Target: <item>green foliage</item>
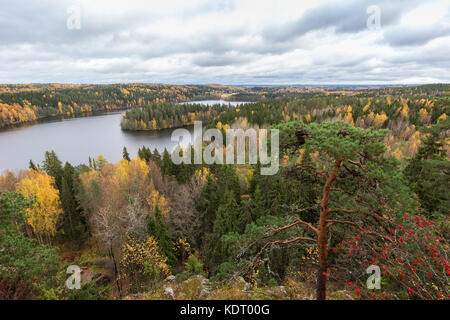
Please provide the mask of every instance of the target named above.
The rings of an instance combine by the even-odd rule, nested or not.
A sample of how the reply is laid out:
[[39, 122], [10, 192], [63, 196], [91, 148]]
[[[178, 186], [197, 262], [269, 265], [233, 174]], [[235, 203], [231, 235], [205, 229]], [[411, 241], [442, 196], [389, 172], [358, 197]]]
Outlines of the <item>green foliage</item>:
[[201, 274], [203, 274], [203, 270], [204, 266], [199, 260], [195, 254], [193, 254], [189, 256], [186, 262], [186, 268], [188, 272], [192, 275]]
[[45, 154], [45, 159], [41, 168], [45, 171], [51, 176], [55, 178], [55, 183], [57, 188], [61, 193], [62, 187], [62, 179], [64, 172], [62, 165], [62, 163], [58, 158], [55, 152], [54, 151], [48, 152], [50, 151], [46, 151]]
[[[410, 190], [402, 173], [399, 169], [399, 161], [393, 158], [384, 156], [386, 149], [383, 140], [387, 130], [363, 129], [354, 127], [345, 122], [328, 122], [319, 124], [315, 123], [308, 124], [298, 121], [279, 125], [274, 128], [280, 129], [280, 144], [284, 146], [283, 152], [291, 157], [290, 166], [297, 166], [298, 149], [305, 151], [299, 168], [315, 175], [323, 174], [328, 175], [332, 173], [338, 163], [342, 163], [342, 168], [339, 172], [334, 187], [340, 188], [346, 192], [335, 192], [330, 200], [334, 207], [351, 209], [356, 208], [358, 212], [369, 215], [383, 209], [382, 202], [392, 210], [397, 210], [400, 214], [415, 208]], [[299, 139], [297, 135], [305, 135]]]
[[192, 277], [194, 275], [206, 275], [206, 272], [204, 272], [204, 264], [200, 262], [200, 261], [197, 256], [197, 254], [191, 254], [185, 263], [185, 271], [176, 275], [177, 279], [183, 280], [183, 281], [188, 279]]
[[75, 243], [81, 244], [84, 239], [85, 227], [82, 217], [79, 203], [76, 197], [77, 190], [79, 182], [77, 173], [74, 167], [67, 162], [66, 163], [63, 170], [63, 176], [61, 181], [62, 187], [60, 193], [60, 198], [64, 214], [63, 217], [63, 226], [64, 236], [69, 240]]
[[27, 199], [20, 193], [10, 192], [0, 192], [0, 234], [14, 233], [18, 231], [16, 226], [21, 226], [25, 219], [25, 211], [33, 206], [34, 202], [33, 200]]
[[142, 107], [137, 107], [127, 111], [121, 123], [122, 129], [127, 130], [156, 130], [170, 128], [175, 128], [193, 124], [194, 120], [203, 121], [207, 121], [215, 118], [222, 112], [228, 108], [228, 106], [221, 105], [207, 106], [200, 104], [188, 104], [166, 103], [152, 103]]
[[39, 298], [41, 300], [59, 300], [59, 298], [57, 294], [56, 295], [55, 290], [54, 288], [46, 289], [47, 288], [42, 288], [41, 290], [41, 294]]
[[168, 229], [165, 221], [161, 211], [157, 205], [153, 215], [148, 216], [148, 223], [147, 228], [148, 234], [154, 236], [157, 241], [162, 254], [167, 257], [168, 261], [168, 265], [174, 268], [176, 264], [177, 259], [176, 258], [173, 244], [173, 240]]
[[5, 193], [1, 192], [0, 195], [0, 253], [0, 281], [10, 280], [30, 286], [35, 289], [44, 288], [49, 288], [55, 284], [56, 275], [60, 268], [60, 259], [58, 255], [58, 250], [44, 245], [38, 245], [36, 240], [25, 237], [17, 227], [24, 219], [23, 215], [25, 210], [32, 204], [21, 195], [14, 193]]
[[447, 130], [450, 124], [450, 118], [434, 126], [429, 129], [425, 130], [429, 135], [420, 147], [416, 156], [408, 161], [408, 164], [404, 171], [412, 189], [418, 196], [421, 206], [427, 213], [444, 216], [448, 215], [448, 209], [450, 206], [450, 198], [448, 190], [448, 181], [450, 181], [450, 162], [447, 157], [446, 151], [444, 148], [444, 131]]
[[112, 287], [108, 285], [100, 285], [95, 282], [89, 282], [81, 285], [81, 289], [67, 290], [66, 294], [68, 300], [104, 300], [108, 299], [112, 291]]
[[177, 102], [206, 99], [218, 99], [221, 95], [244, 91], [244, 89], [228, 87], [204, 86], [205, 85], [187, 86], [156, 84], [124, 84], [102, 85], [72, 85], [50, 84], [27, 84], [23, 85], [0, 85], [0, 127], [25, 123], [45, 118], [58, 117], [64, 118], [85, 115], [91, 115], [96, 112], [108, 112], [114, 110], [130, 109], [137, 106], [142, 106], [160, 101], [166, 101]]
[[126, 161], [131, 161], [130, 156], [130, 154], [128, 152], [126, 147], [123, 147], [123, 159], [128, 160]]

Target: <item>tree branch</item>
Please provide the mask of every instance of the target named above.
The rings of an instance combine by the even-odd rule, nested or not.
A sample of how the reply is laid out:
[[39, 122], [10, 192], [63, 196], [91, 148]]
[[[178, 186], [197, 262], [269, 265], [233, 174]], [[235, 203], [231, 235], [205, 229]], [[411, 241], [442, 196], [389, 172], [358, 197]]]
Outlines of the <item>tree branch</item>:
[[365, 169], [365, 168], [361, 163], [353, 161], [349, 159], [346, 161], [351, 164], [355, 165], [361, 168], [361, 169]]
[[304, 237], [296, 237], [289, 240], [277, 240], [269, 242], [265, 244], [254, 258], [241, 269], [242, 270], [247, 269], [251, 266], [254, 266], [256, 262], [260, 257], [266, 248], [273, 245], [277, 244], [282, 245], [286, 245], [296, 243], [298, 243], [302, 241], [307, 241], [316, 242], [317, 244], [317, 240], [312, 238]]
[[329, 227], [336, 224], [345, 224], [350, 225], [357, 228], [367, 234], [377, 236], [382, 238], [390, 242], [393, 242], [393, 240], [389, 237], [376, 232], [364, 230], [361, 226], [356, 223], [351, 221], [333, 220], [328, 220], [327, 222]]
[[351, 193], [347, 191], [340, 188], [330, 188], [330, 191], [335, 191], [345, 193], [349, 195], [353, 195]]
[[338, 212], [349, 213], [355, 213], [359, 212], [356, 210], [352, 210], [340, 208], [334, 208], [332, 209], [328, 209], [328, 213], [334, 213]]
[[298, 218], [296, 218], [291, 224], [281, 227], [262, 237], [255, 240], [248, 245], [243, 251], [240, 255], [241, 256], [249, 249], [256, 244], [262, 240], [265, 239], [272, 237], [297, 225], [304, 225], [311, 230], [317, 234], [318, 234], [318, 230], [313, 226], [311, 224], [304, 221]]
[[303, 166], [298, 168], [301, 170], [311, 170], [315, 172], [315, 174], [320, 176], [324, 178], [325, 179], [329, 178], [328, 177], [325, 173], [321, 171], [316, 169], [315, 167], [311, 166]]

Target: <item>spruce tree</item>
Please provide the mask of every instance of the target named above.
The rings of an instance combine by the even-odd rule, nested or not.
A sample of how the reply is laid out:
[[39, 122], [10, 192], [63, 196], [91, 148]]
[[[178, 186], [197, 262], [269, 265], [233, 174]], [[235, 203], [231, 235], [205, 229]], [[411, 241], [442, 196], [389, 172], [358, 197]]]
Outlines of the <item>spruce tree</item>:
[[66, 162], [64, 169], [64, 173], [62, 179], [62, 189], [60, 194], [60, 198], [63, 210], [63, 225], [64, 233], [70, 240], [75, 241], [80, 241], [84, 230], [84, 227], [78, 202], [76, 198], [75, 182], [76, 178], [76, 172], [74, 167], [70, 163]]
[[223, 262], [227, 259], [226, 253], [226, 249], [223, 244], [222, 238], [225, 234], [233, 232], [241, 233], [243, 231], [240, 213], [239, 206], [235, 199], [233, 192], [228, 189], [225, 193], [217, 212], [213, 227], [213, 231], [208, 240], [208, 268], [214, 273], [217, 265]]
[[154, 236], [158, 240], [158, 244], [161, 251], [168, 259], [168, 264], [172, 267], [176, 267], [176, 259], [173, 244], [173, 240], [168, 229], [165, 221], [161, 211], [157, 205], [152, 216], [148, 216], [148, 221], [147, 230], [149, 234]]
[[131, 161], [130, 156], [130, 154], [128, 152], [126, 147], [124, 145], [123, 150], [123, 159], [128, 160], [126, 161]]
[[33, 161], [31, 159], [29, 162], [29, 169], [32, 170], [36, 170], [36, 167]]
[[44, 159], [42, 168], [51, 176], [54, 177], [56, 186], [59, 191], [61, 192], [62, 188], [62, 182], [63, 170], [62, 163], [58, 158], [55, 152], [52, 150], [51, 152], [47, 151], [45, 153], [45, 161]]

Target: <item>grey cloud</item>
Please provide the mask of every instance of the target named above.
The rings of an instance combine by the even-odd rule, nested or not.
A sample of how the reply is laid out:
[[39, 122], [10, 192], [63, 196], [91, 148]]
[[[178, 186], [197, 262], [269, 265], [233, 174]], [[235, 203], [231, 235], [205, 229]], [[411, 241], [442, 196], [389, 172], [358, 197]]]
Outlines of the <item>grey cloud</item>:
[[391, 46], [415, 46], [424, 45], [435, 39], [442, 37], [449, 36], [450, 34], [450, 12], [443, 21], [436, 22], [431, 25], [419, 26], [410, 26], [406, 27], [402, 26], [396, 26], [388, 29], [384, 32], [383, 37], [383, 41], [387, 43]]
[[227, 66], [232, 65], [239, 66], [244, 64], [252, 60], [252, 57], [248, 56], [240, 55], [227, 54], [221, 55], [217, 55], [203, 54], [195, 57], [192, 61], [193, 64], [200, 67], [208, 67]]
[[315, 30], [321, 30], [334, 27], [334, 31], [338, 33], [355, 33], [367, 30], [367, 20], [369, 16], [367, 10], [369, 6], [375, 5], [380, 8], [382, 27], [394, 24], [398, 22], [402, 14], [415, 7], [418, 2], [417, 0], [400, 0], [394, 1], [380, 0], [376, 1], [372, 0], [354, 0], [350, 1], [330, 1], [308, 10], [301, 15], [296, 21], [292, 21], [280, 26], [274, 26], [264, 31], [265, 36], [269, 39], [275, 41], [286, 41], [298, 37]]
[[[82, 30], [70, 30], [66, 29], [67, 7], [74, 1], [23, 0], [19, 3], [12, 0], [4, 0], [0, 17], [0, 82], [106, 82], [225, 83], [229, 84], [250, 83], [265, 84], [302, 83], [322, 83], [384, 81], [392, 82], [415, 77], [437, 77], [443, 81], [450, 81], [448, 70], [450, 63], [448, 56], [449, 45], [441, 44], [430, 49], [420, 47], [437, 38], [449, 35], [449, 27], [440, 21], [434, 28], [414, 27], [407, 28], [400, 23], [401, 16], [415, 8], [420, 1], [354, 0], [330, 1], [307, 10], [295, 21], [263, 21], [261, 27], [251, 28], [242, 23], [230, 24], [220, 30], [213, 20], [209, 20], [202, 30], [191, 36], [180, 35], [170, 31], [161, 34], [150, 28], [152, 23], [169, 18], [186, 25], [195, 17], [213, 13], [215, 18], [235, 12], [239, 6], [232, 0], [202, 1], [195, 6], [187, 6], [168, 13], [164, 16], [150, 7], [157, 2], [135, 9], [131, 1], [128, 10], [121, 12], [84, 10], [82, 5]], [[348, 38], [364, 39], [368, 14], [366, 10], [369, 5], [377, 5], [381, 8], [382, 40], [372, 44], [366, 44], [358, 50], [344, 51], [340, 42]], [[150, 69], [156, 59], [167, 62], [167, 69], [163, 72]], [[328, 45], [330, 52], [316, 52], [324, 44]], [[385, 52], [378, 50], [380, 46], [386, 47]], [[416, 46], [414, 51], [408, 48], [412, 45]], [[368, 62], [377, 60], [376, 66]], [[377, 51], [372, 53], [366, 46]], [[291, 57], [287, 61], [283, 55]]]

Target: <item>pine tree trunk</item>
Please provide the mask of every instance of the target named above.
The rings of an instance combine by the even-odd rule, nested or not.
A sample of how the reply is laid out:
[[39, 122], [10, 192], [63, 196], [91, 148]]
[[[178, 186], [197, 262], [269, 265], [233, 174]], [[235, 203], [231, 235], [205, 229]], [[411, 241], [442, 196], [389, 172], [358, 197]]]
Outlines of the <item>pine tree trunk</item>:
[[319, 265], [317, 277], [316, 300], [326, 300], [326, 287], [327, 275], [328, 263], [327, 240], [327, 233], [328, 235], [326, 224], [326, 216], [322, 217], [321, 213], [321, 218], [319, 224], [319, 230], [318, 243]]
[[318, 233], [318, 242], [319, 266], [317, 275], [316, 300], [326, 300], [326, 285], [328, 269], [328, 253], [327, 249], [328, 235], [328, 228], [327, 221], [328, 223], [329, 203], [330, 197], [331, 187], [333, 183], [337, 177], [343, 161], [336, 161], [336, 165], [334, 170], [331, 174], [327, 179], [324, 186], [323, 191], [320, 210], [320, 215]]

